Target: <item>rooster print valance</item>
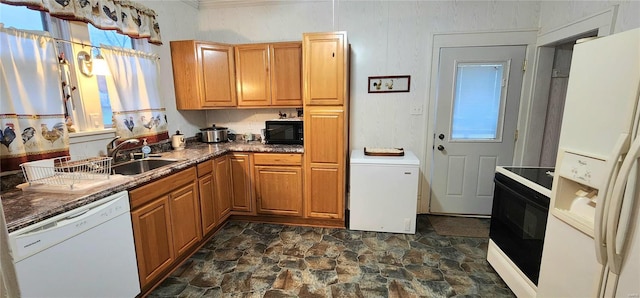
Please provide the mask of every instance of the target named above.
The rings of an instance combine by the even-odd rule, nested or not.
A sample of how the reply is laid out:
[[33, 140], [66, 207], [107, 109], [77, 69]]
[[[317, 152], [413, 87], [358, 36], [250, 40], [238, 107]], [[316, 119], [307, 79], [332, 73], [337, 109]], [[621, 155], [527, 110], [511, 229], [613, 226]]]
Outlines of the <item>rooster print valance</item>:
[[127, 35], [133, 38], [147, 38], [151, 44], [162, 44], [159, 25], [156, 18], [157, 14], [152, 10], [140, 4], [125, 0], [0, 0], [0, 2], [12, 5], [26, 6], [31, 9], [49, 12], [53, 16], [64, 19], [83, 22], [92, 24], [96, 27], [105, 30], [115, 30], [122, 34]]

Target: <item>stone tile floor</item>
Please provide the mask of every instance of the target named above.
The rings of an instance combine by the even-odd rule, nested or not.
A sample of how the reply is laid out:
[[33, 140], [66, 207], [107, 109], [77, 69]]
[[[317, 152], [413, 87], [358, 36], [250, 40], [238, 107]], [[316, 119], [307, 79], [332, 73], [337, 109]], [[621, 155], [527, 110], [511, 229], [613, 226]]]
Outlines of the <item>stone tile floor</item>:
[[149, 297], [446, 297], [457, 296], [480, 297], [515, 297], [502, 280], [486, 261], [488, 238], [477, 238], [442, 236], [435, 233], [425, 215], [418, 215], [416, 235], [354, 231], [339, 229], [316, 228], [241, 222], [235, 221], [228, 222], [208, 243], [180, 266], [151, 293]]

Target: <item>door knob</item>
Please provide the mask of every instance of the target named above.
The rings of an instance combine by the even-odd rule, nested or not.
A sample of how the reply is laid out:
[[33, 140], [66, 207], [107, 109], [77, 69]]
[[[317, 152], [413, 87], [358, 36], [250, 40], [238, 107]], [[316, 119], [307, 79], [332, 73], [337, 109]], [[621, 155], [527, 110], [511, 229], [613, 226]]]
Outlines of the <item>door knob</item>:
[[438, 145], [437, 149], [440, 151], [443, 151], [445, 149], [443, 145]]
[[442, 140], [445, 138], [444, 134], [439, 134], [438, 137], [441, 141]]

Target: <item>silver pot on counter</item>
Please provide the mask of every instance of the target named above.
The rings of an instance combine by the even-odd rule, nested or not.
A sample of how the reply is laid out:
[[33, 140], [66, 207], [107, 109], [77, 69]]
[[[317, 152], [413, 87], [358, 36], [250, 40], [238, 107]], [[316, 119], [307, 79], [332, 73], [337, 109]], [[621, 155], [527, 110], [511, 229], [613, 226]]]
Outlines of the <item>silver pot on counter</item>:
[[228, 127], [216, 127], [215, 124], [210, 127], [200, 129], [201, 133], [201, 138], [202, 142], [208, 143], [212, 143], [227, 142], [228, 140]]

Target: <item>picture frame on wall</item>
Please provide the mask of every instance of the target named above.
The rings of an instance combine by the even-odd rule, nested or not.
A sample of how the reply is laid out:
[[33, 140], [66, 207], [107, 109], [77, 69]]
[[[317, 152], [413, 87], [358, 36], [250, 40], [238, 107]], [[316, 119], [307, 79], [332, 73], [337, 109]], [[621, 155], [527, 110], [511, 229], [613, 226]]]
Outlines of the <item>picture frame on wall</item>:
[[410, 75], [400, 75], [396, 76], [372, 76], [368, 77], [368, 93], [379, 93], [402, 92], [410, 92]]

